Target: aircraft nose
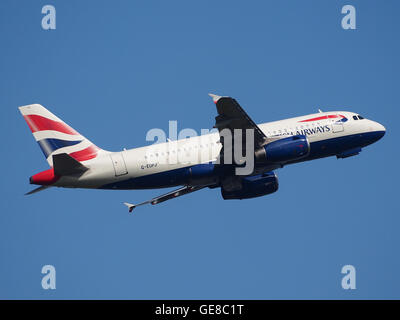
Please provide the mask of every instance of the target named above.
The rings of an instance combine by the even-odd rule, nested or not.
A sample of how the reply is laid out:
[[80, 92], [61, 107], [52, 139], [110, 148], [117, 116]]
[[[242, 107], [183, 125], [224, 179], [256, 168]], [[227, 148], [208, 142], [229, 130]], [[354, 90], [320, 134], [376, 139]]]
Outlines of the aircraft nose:
[[385, 133], [386, 131], [386, 128], [381, 124], [377, 122], [375, 122], [376, 131], [382, 131], [384, 136]]
[[376, 140], [378, 140], [382, 138], [385, 134], [386, 132], [386, 128], [381, 124], [377, 122], [373, 122], [373, 130], [375, 137], [376, 135]]

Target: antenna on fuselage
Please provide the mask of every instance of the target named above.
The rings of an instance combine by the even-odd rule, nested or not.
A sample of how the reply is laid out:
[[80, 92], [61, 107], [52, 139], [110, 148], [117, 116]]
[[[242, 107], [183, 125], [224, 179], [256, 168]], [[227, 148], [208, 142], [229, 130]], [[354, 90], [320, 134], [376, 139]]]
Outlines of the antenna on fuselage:
[[319, 113], [323, 113], [324, 112], [320, 109], [318, 109]]

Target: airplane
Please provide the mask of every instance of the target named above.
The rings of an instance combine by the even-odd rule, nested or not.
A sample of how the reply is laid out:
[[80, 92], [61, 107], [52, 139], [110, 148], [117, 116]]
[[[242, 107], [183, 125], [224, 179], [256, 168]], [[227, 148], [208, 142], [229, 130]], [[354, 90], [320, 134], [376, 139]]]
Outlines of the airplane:
[[[51, 168], [29, 177], [30, 184], [40, 186], [26, 194], [32, 194], [50, 187], [83, 188], [120, 190], [149, 189], [179, 187], [178, 189], [137, 204], [125, 203], [130, 212], [138, 206], [149, 204], [153, 205], [206, 188], [219, 188], [223, 199], [247, 199], [267, 195], [277, 191], [279, 185], [277, 176], [274, 171], [287, 165], [336, 155], [338, 159], [358, 155], [363, 148], [381, 139], [385, 134], [386, 130], [384, 126], [377, 122], [369, 120], [354, 112], [342, 111], [321, 112], [272, 122], [256, 124], [234, 98], [209, 94], [215, 103], [218, 115], [214, 126], [217, 130], [208, 134], [155, 144], [134, 149], [112, 152], [101, 149], [45, 108], [39, 104], [18, 107]], [[246, 162], [254, 163], [248, 174], [237, 174], [237, 170], [244, 167], [243, 159], [228, 157], [240, 146], [244, 148], [247, 142], [254, 146]], [[232, 140], [236, 139], [235, 132], [239, 132], [238, 137], [241, 142], [232, 144]], [[233, 133], [231, 137], [222, 133]]]

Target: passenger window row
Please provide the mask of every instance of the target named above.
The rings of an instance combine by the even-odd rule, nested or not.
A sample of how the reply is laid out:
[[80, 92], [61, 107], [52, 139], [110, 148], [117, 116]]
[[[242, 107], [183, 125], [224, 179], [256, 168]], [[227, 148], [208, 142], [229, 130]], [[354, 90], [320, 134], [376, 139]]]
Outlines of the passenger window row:
[[[192, 145], [191, 147], [187, 147], [179, 148], [175, 150], [163, 152], [151, 154], [149, 156], [145, 155], [144, 158], [147, 159], [150, 157], [157, 157], [161, 155], [161, 156], [168, 155], [172, 154], [179, 153], [182, 151], [187, 151], [185, 152], [192, 150]], [[217, 146], [221, 143], [217, 142], [217, 143], [214, 142], [210, 142], [212, 143], [207, 144], [209, 143], [198, 145], [200, 146], [196, 145], [193, 148], [194, 149], [201, 148], [205, 148], [210, 147]]]

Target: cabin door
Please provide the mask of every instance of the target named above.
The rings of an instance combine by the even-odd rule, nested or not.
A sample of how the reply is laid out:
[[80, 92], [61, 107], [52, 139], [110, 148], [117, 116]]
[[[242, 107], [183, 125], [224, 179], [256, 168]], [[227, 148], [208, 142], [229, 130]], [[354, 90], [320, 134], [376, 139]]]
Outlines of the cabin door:
[[344, 130], [344, 125], [343, 127], [342, 117], [338, 115], [338, 117], [337, 118], [333, 118], [332, 121], [333, 121], [332, 126], [333, 133], [337, 133], [345, 131]]
[[118, 153], [114, 153], [110, 155], [114, 168], [115, 172], [115, 176], [119, 176], [124, 175], [128, 173], [126, 166], [125, 161], [123, 157], [122, 152]]

